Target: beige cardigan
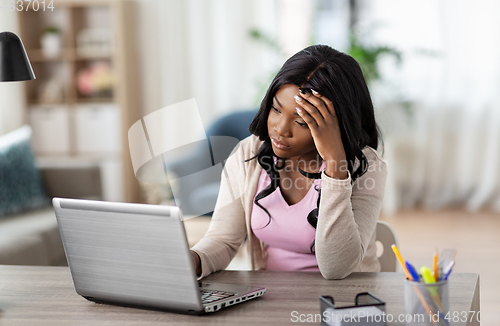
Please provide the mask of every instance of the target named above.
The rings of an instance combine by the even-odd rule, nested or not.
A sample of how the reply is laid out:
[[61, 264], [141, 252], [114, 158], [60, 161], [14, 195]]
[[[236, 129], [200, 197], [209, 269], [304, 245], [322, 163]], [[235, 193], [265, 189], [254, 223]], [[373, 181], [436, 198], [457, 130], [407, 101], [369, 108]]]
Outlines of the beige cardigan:
[[[339, 279], [344, 278], [354, 271], [380, 271], [380, 265], [376, 256], [375, 235], [376, 225], [381, 208], [384, 192], [387, 173], [387, 166], [374, 149], [366, 147], [363, 151], [369, 162], [369, 170], [352, 185], [350, 176], [344, 180], [334, 179], [322, 174], [321, 196], [315, 242], [315, 253], [320, 271], [326, 279]], [[202, 269], [201, 278], [219, 270], [225, 269], [232, 259], [247, 235], [252, 267], [255, 270], [265, 269], [266, 261], [266, 247], [254, 234], [250, 226], [250, 219], [259, 178], [262, 168], [256, 159], [244, 161], [255, 156], [262, 143], [256, 136], [252, 135], [240, 142], [226, 162], [222, 175], [221, 186], [213, 216], [207, 233], [192, 249], [200, 256]]]

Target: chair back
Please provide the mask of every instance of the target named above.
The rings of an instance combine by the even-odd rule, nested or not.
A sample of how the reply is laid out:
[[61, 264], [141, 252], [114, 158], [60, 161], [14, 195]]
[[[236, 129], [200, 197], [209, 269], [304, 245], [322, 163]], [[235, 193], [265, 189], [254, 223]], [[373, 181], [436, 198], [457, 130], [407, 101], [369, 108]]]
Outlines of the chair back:
[[212, 136], [228, 136], [237, 138], [238, 140], [242, 140], [251, 134], [249, 130], [249, 126], [258, 112], [255, 108], [250, 110], [240, 111], [230, 113], [223, 116], [217, 119], [209, 128], [206, 133], [209, 139]]
[[[379, 221], [378, 220], [376, 230], [377, 255], [381, 266], [381, 272], [396, 272], [398, 263], [396, 258], [391, 247], [394, 243], [398, 247], [398, 241], [397, 236], [393, 228], [386, 222]], [[380, 247], [382, 248], [380, 256], [379, 252]]]
[[[172, 173], [178, 181], [174, 187], [175, 191], [175, 203], [182, 209], [184, 216], [193, 215], [209, 215], [214, 209], [218, 195], [221, 181], [221, 171], [217, 169], [222, 168], [230, 154], [239, 141], [250, 135], [249, 126], [258, 112], [257, 110], [242, 111], [232, 112], [217, 119], [206, 132], [207, 140], [202, 140], [190, 144], [191, 150], [186, 154], [180, 155], [178, 159], [164, 164], [164, 170], [168, 173]], [[169, 152], [170, 157], [175, 157], [174, 152]]]

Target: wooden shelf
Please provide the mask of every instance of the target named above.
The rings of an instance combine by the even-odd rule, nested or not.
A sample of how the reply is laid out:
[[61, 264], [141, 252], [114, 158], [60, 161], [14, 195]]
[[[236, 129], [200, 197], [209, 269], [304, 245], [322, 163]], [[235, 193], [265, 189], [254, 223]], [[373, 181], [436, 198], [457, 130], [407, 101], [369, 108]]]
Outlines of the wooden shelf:
[[58, 167], [62, 168], [67, 167], [90, 166], [94, 166], [99, 165], [101, 161], [106, 160], [114, 159], [118, 158], [117, 155], [109, 154], [105, 155], [88, 155], [74, 156], [52, 155], [37, 156], [36, 161], [37, 166], [42, 167]]
[[79, 54], [77, 50], [71, 48], [62, 50], [58, 56], [50, 57], [52, 56], [46, 57], [41, 49], [31, 49], [27, 50], [29, 58], [31, 62], [46, 62], [69, 61], [78, 61], [105, 60], [109, 60], [113, 59], [113, 53], [100, 53], [96, 52], [95, 54]]
[[67, 101], [57, 101], [43, 100], [39, 100], [29, 99], [28, 102], [29, 105], [63, 105], [67, 104]]
[[115, 103], [115, 100], [112, 98], [101, 98], [95, 97], [97, 98], [83, 98], [69, 99], [61, 101], [55, 101], [32, 99], [28, 100], [28, 104], [31, 105], [65, 105], [69, 104], [73, 105], [78, 104], [87, 104], [98, 103], [102, 104], [111, 103]]
[[114, 99], [112, 98], [101, 98], [98, 97], [94, 98], [79, 98], [75, 99], [75, 104], [83, 104], [102, 103], [114, 103]]
[[74, 60], [75, 56], [75, 50], [71, 48], [67, 48], [60, 51], [62, 52], [57, 56], [52, 57], [50, 56], [48, 57], [44, 55], [42, 50], [40, 49], [27, 49], [28, 55], [29, 58], [31, 62], [46, 62], [57, 61], [70, 60]]
[[[27, 122], [32, 124], [33, 135], [39, 145], [44, 141], [35, 151], [37, 158], [49, 165], [66, 166], [93, 164], [107, 164], [110, 160], [121, 166], [123, 172], [121, 177], [109, 167], [110, 175], [102, 177], [107, 180], [118, 178], [119, 189], [124, 195], [117, 201], [140, 202], [141, 198], [138, 182], [134, 174], [128, 150], [128, 130], [140, 117], [140, 110], [136, 66], [137, 61], [133, 54], [136, 50], [134, 37], [136, 29], [134, 25], [136, 12], [134, 0], [54, 0], [54, 12], [37, 11], [17, 12], [21, 29], [21, 35], [29, 58], [32, 63], [37, 79], [26, 84], [26, 101], [28, 105]], [[104, 61], [110, 65], [114, 83], [111, 90], [105, 90], [112, 96], [100, 97], [86, 97], [81, 95], [77, 87], [79, 72], [94, 62]], [[63, 47], [58, 56], [47, 57], [41, 47], [41, 37], [49, 25], [59, 27]], [[101, 51], [79, 51], [77, 41], [82, 32], [86, 31], [85, 36], [92, 35], [88, 30], [110, 30], [112, 49], [106, 53], [106, 44], [99, 39], [90, 44]], [[110, 150], [103, 150], [103, 145], [94, 152], [92, 144], [101, 145], [100, 139], [107, 141]], [[84, 104], [96, 104], [95, 108], [91, 107], [87, 109]], [[60, 146], [53, 151], [51, 145], [56, 143]], [[54, 98], [54, 100], [41, 100], [45, 98]], [[68, 141], [58, 142], [61, 138]], [[47, 94], [58, 94], [51, 97]], [[101, 139], [96, 134], [102, 135]]]
[[107, 59], [111, 60], [113, 57], [112, 53], [103, 53], [87, 54], [83, 55], [78, 53], [78, 50], [74, 59], [76, 61], [96, 60], [103, 59]]

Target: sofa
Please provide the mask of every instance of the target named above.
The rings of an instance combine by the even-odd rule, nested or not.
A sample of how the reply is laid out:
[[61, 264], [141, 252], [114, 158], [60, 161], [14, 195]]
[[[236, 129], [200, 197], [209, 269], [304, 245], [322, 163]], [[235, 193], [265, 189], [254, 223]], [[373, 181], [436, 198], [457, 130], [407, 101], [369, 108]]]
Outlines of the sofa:
[[[100, 179], [100, 171], [98, 167], [86, 168], [80, 168], [76, 167], [64, 169], [34, 165], [40, 176], [40, 181], [44, 189], [46, 198], [44, 204], [38, 207], [6, 215], [0, 217], [0, 264], [13, 265], [28, 265], [61, 266], [67, 265], [66, 259], [54, 212], [50, 202], [50, 198], [57, 197], [102, 199], [100, 189], [97, 185]], [[78, 187], [73, 186], [78, 183]]]
[[9, 265], [47, 265], [51, 266], [66, 265], [66, 260], [53, 209], [50, 207], [46, 207], [4, 217], [0, 221], [0, 264]]
[[54, 212], [50, 200], [53, 196], [86, 197], [79, 189], [68, 189], [67, 181], [79, 177], [83, 180], [91, 180], [100, 171], [78, 171], [67, 169], [39, 168], [34, 158], [31, 147], [31, 130], [27, 125], [5, 135], [0, 135], [0, 264], [19, 265], [66, 265], [66, 260]]

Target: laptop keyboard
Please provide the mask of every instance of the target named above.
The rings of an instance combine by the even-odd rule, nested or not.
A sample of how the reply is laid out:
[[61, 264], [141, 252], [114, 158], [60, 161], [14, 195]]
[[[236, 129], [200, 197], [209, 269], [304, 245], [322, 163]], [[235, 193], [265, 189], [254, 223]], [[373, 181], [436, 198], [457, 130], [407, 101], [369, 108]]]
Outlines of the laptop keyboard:
[[204, 289], [200, 289], [201, 293], [201, 300], [203, 304], [206, 304], [211, 303], [215, 301], [227, 298], [235, 295], [235, 293], [213, 290]]

